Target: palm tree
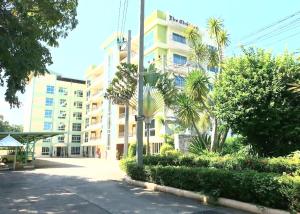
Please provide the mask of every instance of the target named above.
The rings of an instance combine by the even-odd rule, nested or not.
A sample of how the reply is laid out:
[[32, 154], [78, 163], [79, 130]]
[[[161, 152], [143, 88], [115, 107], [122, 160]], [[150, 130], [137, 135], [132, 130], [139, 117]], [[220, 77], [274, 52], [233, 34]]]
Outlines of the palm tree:
[[295, 92], [296, 93], [300, 93], [300, 79], [299, 81], [294, 83], [290, 84], [290, 86], [289, 90]]
[[191, 123], [192, 125], [192, 126], [196, 132], [199, 137], [201, 134], [199, 130], [196, 125], [200, 118], [199, 115], [199, 105], [192, 99], [185, 94], [183, 93], [177, 96], [177, 106], [175, 109], [175, 113], [177, 116], [180, 122], [186, 127], [188, 127]]
[[[149, 155], [150, 153], [150, 129], [151, 121], [154, 119], [155, 115], [161, 111], [164, 105], [164, 100], [163, 96], [158, 89], [151, 86], [147, 83], [143, 88], [143, 104], [144, 120], [146, 129], [147, 145], [146, 150], [146, 154]], [[131, 101], [131, 105], [136, 108], [137, 106], [137, 92], [134, 97], [133, 97]]]
[[[223, 51], [225, 47], [229, 45], [229, 35], [225, 29], [224, 28], [223, 20], [215, 18], [209, 18], [208, 23], [208, 31], [211, 38], [212, 39], [213, 39], [217, 46], [218, 60], [218, 67], [219, 75], [221, 72], [221, 65], [223, 61]], [[218, 121], [216, 117], [213, 114], [211, 119], [212, 127], [211, 146], [210, 150], [213, 151], [217, 148], [216, 147], [218, 136]], [[229, 129], [228, 128], [225, 134], [226, 136]], [[225, 139], [223, 138], [225, 142]]]
[[137, 84], [137, 66], [133, 64], [130, 64], [122, 63], [117, 67], [118, 71], [115, 74], [115, 76], [108, 87], [104, 96], [105, 98], [110, 100], [115, 104], [121, 105], [125, 105], [125, 117], [124, 150], [124, 157], [126, 157], [128, 152], [128, 142], [129, 134], [128, 136], [129, 128], [129, 102], [133, 96], [135, 92]]

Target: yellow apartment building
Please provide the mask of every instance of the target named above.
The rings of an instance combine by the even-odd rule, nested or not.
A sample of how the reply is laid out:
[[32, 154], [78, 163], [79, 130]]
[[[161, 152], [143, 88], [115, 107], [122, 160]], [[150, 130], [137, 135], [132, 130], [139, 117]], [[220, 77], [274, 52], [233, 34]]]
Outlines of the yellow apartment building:
[[[105, 53], [103, 62], [98, 66], [92, 66], [88, 68], [85, 74], [87, 89], [87, 96], [85, 126], [84, 132], [83, 155], [89, 157], [98, 157], [112, 159], [118, 158], [119, 155], [123, 153], [124, 133], [124, 119], [125, 107], [113, 104], [104, 98], [104, 93], [110, 82], [113, 79], [118, 63], [127, 61], [127, 51], [120, 48], [120, 35], [116, 32], [101, 45]], [[150, 63], [154, 63], [158, 69], [173, 73], [175, 77], [174, 84], [178, 87], [183, 87], [185, 80], [185, 76], [194, 66], [188, 61], [190, 50], [184, 33], [190, 24], [185, 20], [179, 19], [171, 14], [162, 11], [156, 10], [148, 17], [145, 20], [144, 53], [144, 66], [148, 67]], [[168, 130], [163, 127], [158, 120], [152, 120], [150, 131], [151, 153], [158, 153], [159, 149], [163, 142], [163, 135], [168, 134]], [[132, 38], [131, 47], [131, 63], [138, 64], [138, 46], [139, 38], [137, 36]], [[135, 111], [130, 109], [129, 137], [129, 142], [135, 142], [136, 124], [134, 119]], [[213, 48], [215, 46], [210, 40], [207, 33], [200, 29], [205, 43]], [[168, 109], [165, 119], [172, 119], [175, 115]], [[207, 67], [208, 71], [216, 72], [215, 68], [209, 68], [204, 63], [203, 67]], [[122, 38], [126, 35], [121, 35]]]
[[51, 73], [44, 76], [32, 77], [31, 76], [26, 92], [24, 132], [41, 132], [45, 131], [49, 132], [53, 131], [62, 133], [61, 135], [51, 138], [38, 141], [35, 148], [35, 153], [36, 157], [77, 157], [82, 155], [81, 145], [83, 141], [83, 133], [85, 113], [86, 86], [85, 81], [63, 77], [55, 73]]

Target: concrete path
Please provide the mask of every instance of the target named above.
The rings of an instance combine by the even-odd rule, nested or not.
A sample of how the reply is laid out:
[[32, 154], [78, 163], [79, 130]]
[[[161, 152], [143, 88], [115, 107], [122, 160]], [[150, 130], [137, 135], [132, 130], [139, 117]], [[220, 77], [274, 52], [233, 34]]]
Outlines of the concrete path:
[[121, 181], [125, 173], [119, 171], [118, 162], [95, 159], [86, 159], [80, 158], [76, 159], [40, 159], [37, 161], [38, 169], [33, 170], [10, 172], [0, 172], [0, 213], [6, 214], [13, 213], [74, 213], [91, 214], [96, 213], [100, 214], [115, 213], [170, 213], [225, 214], [229, 213], [238, 214], [246, 213], [226, 208], [207, 206], [201, 204], [193, 200], [186, 199], [163, 193], [153, 192], [127, 185]]

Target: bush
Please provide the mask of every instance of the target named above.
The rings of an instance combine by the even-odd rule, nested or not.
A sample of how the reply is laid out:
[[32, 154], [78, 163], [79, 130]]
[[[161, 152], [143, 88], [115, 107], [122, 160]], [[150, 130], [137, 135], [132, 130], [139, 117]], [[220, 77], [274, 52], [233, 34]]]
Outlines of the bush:
[[[135, 157], [136, 155], [136, 143], [130, 143], [128, 150], [128, 157]], [[143, 154], [146, 154], [146, 146], [144, 143], [143, 148]]]
[[165, 143], [161, 146], [160, 150], [160, 154], [162, 155], [166, 155], [167, 150], [168, 151], [170, 151], [174, 150], [174, 147], [169, 144]]
[[210, 136], [205, 133], [199, 136], [196, 136], [191, 139], [191, 144], [190, 142], [189, 149], [188, 147], [190, 153], [198, 155], [203, 154], [203, 151], [207, 151], [206, 150], [207, 145], [210, 145]]
[[246, 145], [245, 144], [245, 139], [243, 137], [239, 136], [236, 136], [232, 137], [228, 137], [225, 142], [222, 148], [221, 154], [223, 155], [230, 154], [238, 153], [244, 150]]
[[152, 156], [145, 156], [144, 161], [145, 165], [152, 165], [175, 166], [200, 167], [210, 167], [222, 169], [235, 170], [244, 170], [246, 169], [251, 170], [255, 170], [259, 172], [263, 172], [284, 173], [290, 174], [294, 173], [298, 173], [300, 169], [300, 159], [289, 157], [267, 158], [246, 157], [224, 156], [207, 156], [203, 155], [199, 156], [181, 156], [170, 156], [154, 155]]
[[290, 83], [293, 83], [300, 79], [300, 61], [295, 58], [292, 54], [285, 53], [281, 55], [273, 56], [268, 52], [261, 49], [244, 49], [241, 56], [229, 58], [223, 65], [222, 72], [215, 86], [215, 110], [218, 118], [228, 124], [234, 132], [243, 135], [252, 146], [259, 154], [267, 156], [279, 156], [286, 155], [292, 151], [300, 149], [300, 128], [299, 124], [300, 118], [300, 96], [290, 90]]
[[171, 166], [151, 166], [139, 167], [133, 162], [128, 161], [124, 166], [126, 172], [132, 179], [153, 182], [162, 185], [199, 192], [203, 192], [216, 197], [224, 197], [257, 204], [270, 207], [282, 209], [287, 209], [300, 211], [300, 177], [294, 177], [286, 175], [282, 176], [272, 173], [260, 173], [253, 171], [245, 171], [241, 172], [218, 169], [204, 168], [177, 167]]

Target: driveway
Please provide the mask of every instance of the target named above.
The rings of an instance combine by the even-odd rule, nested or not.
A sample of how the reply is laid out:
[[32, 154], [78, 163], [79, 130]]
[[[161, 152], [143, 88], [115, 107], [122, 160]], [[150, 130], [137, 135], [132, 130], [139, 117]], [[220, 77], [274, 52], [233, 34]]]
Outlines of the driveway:
[[13, 213], [79, 213], [86, 214], [95, 213], [99, 214], [118, 213], [171, 213], [224, 214], [230, 213], [237, 214], [246, 213], [222, 207], [215, 207], [203, 205], [196, 201], [179, 197], [164, 193], [147, 191], [143, 189], [127, 185], [122, 180], [124, 173], [119, 169], [117, 161], [109, 161], [97, 159], [69, 158], [62, 158], [60, 159], [53, 158], [49, 159], [37, 159], [37, 169], [33, 170], [9, 172], [0, 172], [0, 213], [6, 214]]

